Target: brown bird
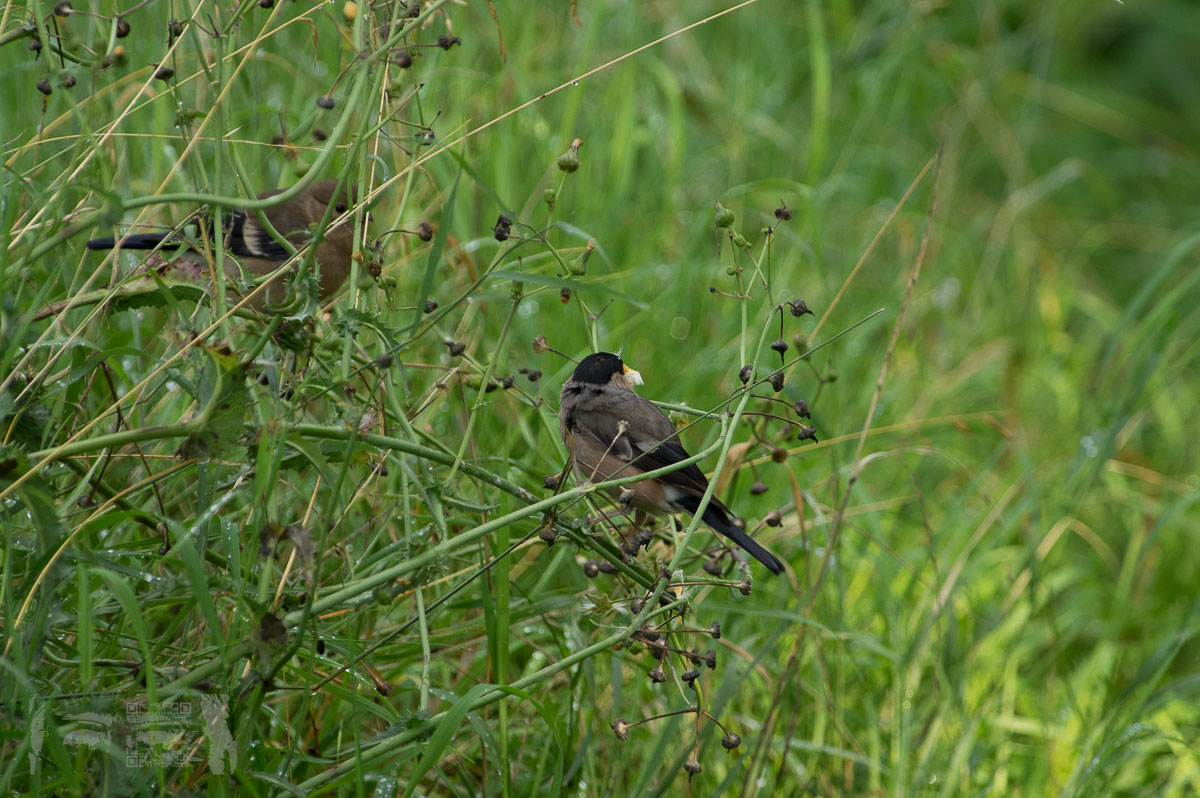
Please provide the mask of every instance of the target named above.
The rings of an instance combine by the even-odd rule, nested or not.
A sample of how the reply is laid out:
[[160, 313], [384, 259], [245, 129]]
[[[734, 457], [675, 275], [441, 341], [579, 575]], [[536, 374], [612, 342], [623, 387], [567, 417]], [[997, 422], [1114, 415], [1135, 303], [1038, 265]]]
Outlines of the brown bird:
[[[618, 355], [601, 352], [584, 358], [561, 390], [559, 415], [561, 436], [572, 455], [576, 477], [582, 481], [602, 481], [640, 474], [681, 462], [690, 456], [678, 441], [676, 431], [666, 414], [633, 391], [633, 385], [641, 382], [640, 375], [628, 368]], [[613, 496], [628, 488], [633, 494], [627, 501], [636, 509], [655, 514], [685, 511], [694, 515], [708, 486], [708, 480], [694, 463], [671, 473], [609, 490]], [[783, 563], [733, 523], [733, 514], [722, 502], [712, 496], [700, 520], [735, 543], [775, 574], [783, 572]]]
[[[338, 180], [316, 181], [290, 200], [262, 211], [277, 232], [298, 249], [307, 242], [328, 208], [332, 205], [331, 222], [355, 205], [356, 193], [352, 188], [336, 194]], [[261, 276], [275, 271], [291, 254], [264, 228], [255, 212], [232, 211], [223, 218], [223, 240], [228, 250], [249, 273]], [[339, 289], [350, 271], [354, 246], [353, 225], [346, 223], [334, 229], [328, 229], [316, 247], [315, 258], [320, 268], [320, 299], [325, 301]], [[148, 250], [162, 246], [168, 248], [186, 243], [180, 235], [171, 233], [150, 233], [125, 236], [119, 240], [111, 237], [91, 239], [86, 246], [93, 250], [123, 249]], [[253, 303], [257, 307], [281, 301], [287, 289], [283, 280], [276, 280], [265, 291], [266, 296]], [[197, 240], [213, 242], [212, 221], [202, 213], [188, 221], [197, 224], [201, 232], [197, 236]], [[240, 275], [238, 264], [226, 259], [225, 273], [233, 279]], [[258, 194], [260, 200], [282, 193], [283, 188]]]

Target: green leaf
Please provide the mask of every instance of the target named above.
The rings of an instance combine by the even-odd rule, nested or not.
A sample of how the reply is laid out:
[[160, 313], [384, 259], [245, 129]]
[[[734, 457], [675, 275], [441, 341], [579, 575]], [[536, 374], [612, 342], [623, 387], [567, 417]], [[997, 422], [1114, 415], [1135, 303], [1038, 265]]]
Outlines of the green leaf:
[[184, 459], [194, 457], [212, 459], [231, 447], [240, 435], [249, 401], [249, 393], [246, 381], [246, 368], [229, 348], [202, 347], [210, 362], [200, 382], [200, 400], [205, 404], [191, 423], [192, 432], [179, 448], [178, 455]]
[[[42, 554], [58, 547], [62, 536], [54, 495], [50, 486], [40, 474], [29, 475], [16, 490], [17, 499], [23, 504], [39, 534]], [[27, 472], [30, 463], [17, 445], [0, 446], [0, 490], [6, 488]], [[10, 512], [3, 512], [0, 518], [8, 516]]]
[[420, 783], [421, 778], [441, 759], [474, 703], [486, 692], [495, 689], [494, 685], [478, 684], [456, 701], [439, 723], [434, 733], [425, 744], [421, 757], [415, 765], [408, 784], [403, 794], [404, 798], [409, 798]]
[[434, 273], [441, 261], [441, 257], [453, 219], [456, 195], [462, 173], [461, 168], [456, 176], [443, 207], [444, 211], [427, 258], [424, 279], [418, 300], [415, 304], [414, 318], [408, 332], [410, 337], [414, 335], [421, 323], [424, 313], [424, 308], [432, 290]]

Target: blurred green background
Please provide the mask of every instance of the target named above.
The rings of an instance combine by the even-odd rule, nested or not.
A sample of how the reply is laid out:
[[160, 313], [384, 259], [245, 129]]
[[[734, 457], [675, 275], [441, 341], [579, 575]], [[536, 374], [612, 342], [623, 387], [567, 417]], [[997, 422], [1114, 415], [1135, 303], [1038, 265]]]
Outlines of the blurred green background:
[[[710, 3], [492, 3], [159, 5], [121, 9], [108, 4], [7, 3], [0, 21], [0, 140], [4, 141], [0, 237], [0, 472], [3, 790], [90, 794], [317, 791], [439, 795], [1196, 795], [1200, 790], [1196, 537], [1200, 530], [1197, 432], [1200, 204], [1200, 8], [1189, 2], [755, 2], [736, 8]], [[593, 506], [563, 505], [559, 542], [546, 548], [542, 510], [487, 526], [552, 494], [542, 482], [565, 462], [554, 411], [570, 362], [530, 348], [536, 335], [567, 356], [618, 349], [645, 377], [644, 396], [709, 412], [733, 396], [760, 340], [788, 343], [782, 399], [809, 403], [812, 420], [762, 399], [737, 423], [718, 493], [791, 569], [775, 579], [753, 563], [750, 596], [726, 556], [724, 586], [690, 586], [689, 630], [720, 622], [722, 636], [670, 634], [671, 644], [718, 655], [693, 690], [679, 680], [688, 658], [668, 654], [668, 683], [651, 684], [651, 646], [628, 638], [639, 582], [628, 573], [588, 577], [584, 560], [621, 563]], [[241, 196], [296, 182], [316, 164], [376, 193], [371, 248], [328, 312], [288, 320], [298, 351], [257, 318], [220, 319], [220, 302], [175, 301], [152, 289], [136, 309], [93, 304], [35, 321], [37, 309], [113, 285], [133, 268], [82, 248], [117, 222], [172, 223], [196, 209], [200, 195]], [[222, 773], [199, 743], [185, 763], [129, 767], [120, 752], [73, 742], [65, 708], [103, 713], [146, 695], [165, 701], [220, 696], [240, 757]], [[235, 402], [212, 457], [176, 458], [188, 422], [216, 395]], [[54, 455], [32, 476], [17, 480], [69, 438], [165, 430]], [[704, 417], [682, 434], [691, 452], [716, 443], [722, 425]], [[631, 566], [649, 580], [674, 549], [659, 542]], [[734, 211], [744, 252], [714, 223], [716, 202]], [[213, 346], [255, 357], [247, 380]], [[579, 170], [565, 175], [555, 163], [577, 137]], [[492, 229], [503, 212], [522, 241], [497, 241]], [[802, 298], [816, 315], [795, 318], [772, 308]], [[568, 268], [590, 238], [597, 244], [582, 276]], [[756, 372], [765, 377], [782, 359], [763, 344]], [[437, 227], [433, 242], [399, 232], [426, 221]], [[138, 207], [141, 198], [177, 192], [198, 196]], [[742, 739], [728, 754], [720, 730], [697, 706]], [[717, 544], [703, 527], [690, 540], [696, 552]], [[813, 425], [819, 442], [797, 440], [797, 422]], [[619, 741], [612, 724], [648, 720]], [[189, 20], [172, 48], [169, 17]], [[713, 580], [688, 557], [690, 581]]]

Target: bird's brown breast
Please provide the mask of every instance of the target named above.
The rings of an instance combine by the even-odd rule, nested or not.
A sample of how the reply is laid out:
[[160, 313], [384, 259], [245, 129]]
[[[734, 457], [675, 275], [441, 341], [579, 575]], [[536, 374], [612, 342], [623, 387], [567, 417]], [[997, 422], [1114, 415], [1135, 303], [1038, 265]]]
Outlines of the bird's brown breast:
[[[616, 456], [587, 432], [567, 432], [567, 446], [571, 449], [576, 477], [580, 482], [598, 483], [620, 478], [641, 475], [644, 471]], [[657, 480], [651, 479], [606, 489], [611, 496], [618, 499], [625, 490], [633, 491], [631, 503], [635, 508], [654, 513], [670, 512], [670, 508], [661, 483]]]

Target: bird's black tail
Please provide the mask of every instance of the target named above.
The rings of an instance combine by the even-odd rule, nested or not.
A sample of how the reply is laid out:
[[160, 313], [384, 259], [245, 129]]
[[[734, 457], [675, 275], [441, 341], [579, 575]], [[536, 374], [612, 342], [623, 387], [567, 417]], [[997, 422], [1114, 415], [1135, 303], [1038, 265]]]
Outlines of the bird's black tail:
[[[710, 500], [701, 519], [705, 523], [724, 536], [755, 558], [774, 574], [783, 573], [784, 567], [780, 560], [734, 524], [726, 508], [715, 498]], [[675, 502], [693, 514], [699, 505], [699, 498], [689, 496]]]
[[[137, 234], [123, 237], [120, 241], [121, 249], [142, 250], [150, 250], [158, 246], [168, 238], [168, 234]], [[117, 239], [110, 237], [91, 239], [86, 244], [87, 248], [93, 250], [108, 250], [117, 247]]]

